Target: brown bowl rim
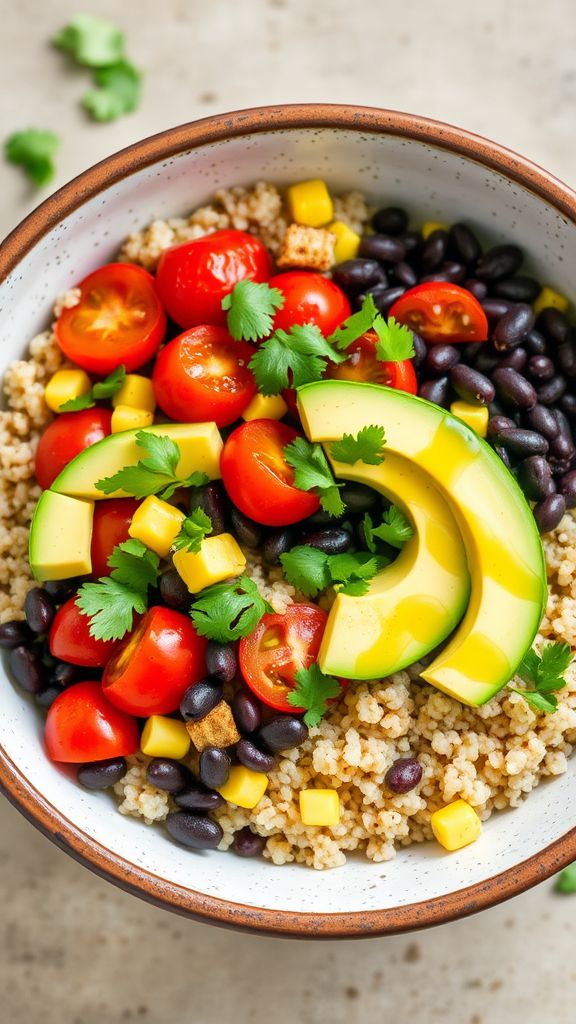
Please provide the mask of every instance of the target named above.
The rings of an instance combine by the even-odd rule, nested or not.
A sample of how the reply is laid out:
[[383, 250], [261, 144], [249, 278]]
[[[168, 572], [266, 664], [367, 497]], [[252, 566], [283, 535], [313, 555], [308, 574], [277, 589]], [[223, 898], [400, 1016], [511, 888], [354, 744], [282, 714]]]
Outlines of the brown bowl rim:
[[[529, 889], [576, 859], [576, 827], [527, 860], [475, 885], [429, 900], [400, 907], [362, 912], [315, 914], [258, 908], [211, 897], [169, 882], [126, 861], [84, 833], [56, 809], [35, 789], [0, 747], [0, 787], [13, 805], [55, 844], [102, 877], [156, 905], [192, 918], [224, 926], [289, 937], [330, 938], [366, 937], [392, 934], [444, 923], [485, 909]], [[119, 180], [154, 163], [204, 145], [258, 132], [307, 128], [328, 128], [402, 136], [459, 154], [496, 171], [539, 196], [569, 221], [576, 222], [576, 193], [544, 169], [507, 148], [468, 131], [437, 121], [399, 111], [339, 104], [294, 104], [246, 109], [213, 116], [167, 130], [136, 143], [100, 161], [54, 193], [21, 222], [0, 245], [0, 283], [41, 238], [79, 206]]]

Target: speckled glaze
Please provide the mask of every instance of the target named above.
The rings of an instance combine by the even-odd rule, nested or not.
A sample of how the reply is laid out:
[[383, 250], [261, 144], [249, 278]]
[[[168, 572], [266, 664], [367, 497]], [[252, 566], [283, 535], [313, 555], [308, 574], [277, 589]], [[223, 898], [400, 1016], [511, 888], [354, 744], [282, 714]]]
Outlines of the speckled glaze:
[[[215, 188], [265, 179], [281, 184], [317, 175], [326, 178], [334, 191], [358, 188], [374, 201], [407, 205], [418, 219], [450, 220], [463, 218], [493, 243], [512, 238], [529, 253], [529, 267], [576, 300], [572, 269], [576, 262], [576, 197], [571, 190], [519, 156], [459, 129], [401, 113], [354, 107], [312, 105], [262, 108], [209, 118], [153, 137], [103, 161], [51, 197], [18, 227], [0, 247], [1, 374], [9, 361], [22, 355], [30, 338], [47, 324], [52, 298], [113, 255], [125, 234], [157, 217], [179, 215], [209, 200]], [[297, 866], [276, 868], [263, 861], [245, 861], [230, 855], [192, 853], [169, 842], [162, 832], [114, 813], [108, 796], [81, 790], [68, 773], [49, 764], [42, 749], [41, 719], [26, 698], [2, 678], [2, 714], [0, 718], [0, 783], [8, 798], [55, 843], [96, 872], [136, 894], [179, 913], [220, 924], [285, 935], [343, 937], [384, 934], [436, 924], [480, 910], [532, 886], [576, 858], [576, 760], [567, 774], [538, 788], [521, 808], [493, 816], [477, 844], [449, 856], [434, 844], [410, 847], [388, 864], [373, 864], [351, 857], [346, 867], [318, 874]]]

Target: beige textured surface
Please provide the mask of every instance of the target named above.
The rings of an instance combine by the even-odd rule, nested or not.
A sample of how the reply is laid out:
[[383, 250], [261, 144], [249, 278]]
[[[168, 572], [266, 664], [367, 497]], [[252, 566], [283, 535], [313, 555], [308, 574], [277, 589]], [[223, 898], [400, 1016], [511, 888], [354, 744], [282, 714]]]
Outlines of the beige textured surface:
[[[126, 1021], [171, 1024], [222, 1022], [349, 1024], [372, 1019], [399, 1024], [548, 1024], [569, 1024], [575, 1019], [576, 971], [571, 965], [576, 898], [555, 898], [548, 883], [505, 906], [466, 921], [412, 937], [326, 945], [237, 936], [180, 920], [126, 896], [63, 856], [4, 803], [0, 807], [0, 1020], [15, 1024], [115, 1024]], [[393, 0], [240, 0], [154, 0], [94, 1], [83, 9], [117, 18], [128, 32], [130, 56], [146, 71], [144, 102], [136, 114], [107, 127], [88, 123], [76, 104], [85, 87], [85, 74], [70, 70], [45, 42], [75, 8], [64, 0], [4, 0], [0, 41], [0, 124], [4, 133], [30, 125], [56, 128], [63, 136], [57, 185], [111, 151], [162, 128], [217, 111], [266, 102], [329, 100], [393, 106], [459, 123], [521, 151], [572, 183], [576, 180], [573, 139], [576, 92], [576, 18], [572, 0], [485, 2]], [[17, 170], [0, 163], [0, 234], [4, 234], [37, 202]]]

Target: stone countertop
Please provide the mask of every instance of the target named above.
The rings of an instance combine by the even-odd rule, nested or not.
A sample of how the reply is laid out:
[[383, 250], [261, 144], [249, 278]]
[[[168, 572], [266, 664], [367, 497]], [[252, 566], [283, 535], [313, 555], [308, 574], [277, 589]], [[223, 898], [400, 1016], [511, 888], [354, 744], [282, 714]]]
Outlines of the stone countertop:
[[[325, 1024], [353, 1024], [373, 1018], [405, 1024], [543, 1024], [568, 1024], [575, 1019], [576, 969], [572, 965], [573, 925], [576, 898], [554, 896], [550, 882], [480, 916], [413, 936], [332, 944], [270, 939], [234, 934], [179, 919], [122, 893], [57, 851], [4, 801], [0, 807], [1, 1019], [10, 1024], [118, 1024], [130, 1020], [151, 1024], [246, 1024]], [[576, 180], [573, 137], [576, 90], [576, 22], [572, 0], [550, 0], [545, 4], [492, 0], [481, 3], [369, 0], [245, 0], [241, 3], [192, 0], [124, 0], [123, 4], [100, 0], [79, 7], [119, 22], [126, 31], [130, 57], [145, 71], [144, 99], [138, 112], [109, 126], [88, 122], [78, 106], [88, 75], [71, 68], [47, 43], [75, 10], [67, 0], [21, 0], [3, 10], [0, 50], [0, 120], [3, 135], [31, 125], [56, 130], [62, 137], [55, 188], [106, 154], [163, 128], [216, 112], [266, 102], [313, 101], [349, 102], [409, 110], [465, 126], [522, 152], [569, 182]], [[46, 193], [32, 193], [19, 170], [0, 162], [0, 235], [6, 234]]]

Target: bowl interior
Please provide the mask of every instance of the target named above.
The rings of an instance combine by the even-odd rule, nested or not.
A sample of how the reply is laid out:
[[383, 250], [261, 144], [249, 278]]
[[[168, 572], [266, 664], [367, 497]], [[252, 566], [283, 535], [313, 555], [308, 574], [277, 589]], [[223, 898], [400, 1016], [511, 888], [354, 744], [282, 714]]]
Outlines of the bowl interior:
[[[1, 286], [1, 374], [12, 359], [20, 357], [34, 334], [48, 325], [52, 300], [94, 268], [113, 257], [125, 235], [157, 218], [181, 215], [208, 201], [216, 188], [267, 180], [280, 184], [309, 177], [324, 177], [335, 192], [357, 188], [372, 201], [407, 205], [415, 221], [463, 219], [493, 243], [513, 239], [529, 254], [529, 269], [576, 300], [572, 269], [576, 262], [576, 227], [537, 195], [478, 162], [424, 142], [368, 132], [328, 128], [269, 131], [204, 145], [139, 170], [85, 202], [39, 241]], [[536, 854], [566, 833], [576, 817], [576, 762], [564, 776], [540, 786], [518, 810], [494, 815], [477, 844], [449, 856], [432, 844], [411, 847], [387, 864], [373, 864], [351, 857], [345, 868], [319, 873], [292, 866], [277, 868], [266, 862], [241, 860], [232, 856], [193, 854], [174, 845], [161, 831], [115, 813], [109, 796], [88, 794], [48, 761], [43, 752], [41, 722], [33, 707], [7, 680], [1, 679], [0, 745], [17, 769], [63, 818], [128, 863], [128, 870], [149, 872], [158, 891], [166, 880], [207, 895], [256, 908], [315, 913], [360, 912], [393, 908], [442, 896], [486, 880]]]

